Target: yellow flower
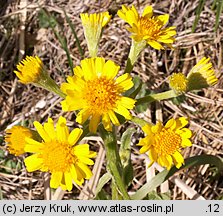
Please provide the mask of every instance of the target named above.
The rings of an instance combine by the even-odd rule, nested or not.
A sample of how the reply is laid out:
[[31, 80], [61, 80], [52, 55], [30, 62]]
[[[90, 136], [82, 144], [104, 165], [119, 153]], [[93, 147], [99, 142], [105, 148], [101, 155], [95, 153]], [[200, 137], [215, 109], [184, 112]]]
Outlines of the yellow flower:
[[38, 56], [32, 57], [33, 56], [28, 56], [20, 62], [17, 66], [17, 70], [19, 71], [14, 71], [17, 76], [20, 80], [21, 83], [25, 84], [34, 83], [38, 82], [40, 78], [44, 75], [44, 67], [43, 63], [39, 57]]
[[169, 84], [170, 88], [174, 90], [176, 94], [179, 94], [186, 93], [188, 86], [188, 81], [184, 74], [182, 73], [173, 73], [169, 78]]
[[89, 51], [91, 57], [96, 57], [97, 55], [99, 41], [101, 36], [102, 28], [106, 26], [110, 20], [111, 18], [111, 14], [110, 16], [108, 12], [101, 12], [103, 13], [98, 13], [92, 14], [84, 13], [80, 14], [81, 19], [84, 30], [84, 34], [86, 39]]
[[142, 146], [140, 153], [148, 152], [151, 162], [150, 167], [154, 162], [158, 162], [161, 166], [165, 167], [169, 170], [174, 162], [177, 168], [180, 168], [184, 162], [184, 159], [181, 153], [181, 149], [192, 145], [190, 140], [192, 133], [190, 129], [184, 127], [189, 123], [186, 117], [180, 117], [182, 118], [173, 119], [173, 118], [168, 121], [164, 127], [160, 121], [154, 126], [148, 124], [142, 127], [143, 131], [148, 135], [145, 138], [141, 139], [137, 145]]
[[169, 78], [169, 85], [171, 89], [173, 89], [176, 94], [180, 94], [185, 93], [188, 91], [194, 90], [198, 90], [204, 88], [215, 85], [218, 81], [218, 80], [212, 67], [212, 63], [211, 63], [209, 58], [203, 57], [190, 71], [187, 76], [187, 77], [182, 73], [173, 73]]
[[212, 63], [210, 62], [210, 58], [203, 57], [196, 65], [192, 68], [187, 76], [188, 82], [188, 89], [191, 90], [198, 90], [202, 88], [204, 88], [215, 85], [218, 81], [217, 76], [216, 78], [215, 72], [212, 67]]
[[77, 128], [73, 130], [69, 134], [69, 130], [66, 124], [66, 118], [60, 117], [56, 125], [56, 128], [54, 128], [53, 120], [50, 117], [48, 120], [43, 126], [38, 122], [34, 121], [34, 125], [41, 138], [42, 136], [43, 141], [41, 142], [36, 141], [30, 138], [26, 138], [27, 143], [25, 147], [25, 151], [33, 154], [25, 159], [24, 161], [28, 171], [31, 172], [38, 170], [45, 172], [50, 172], [51, 174], [50, 188], [58, 188], [60, 185], [63, 190], [72, 190], [72, 183], [74, 182], [79, 185], [83, 185], [84, 179], [89, 179], [92, 175], [91, 171], [87, 165], [92, 165], [95, 163], [89, 158], [95, 157], [96, 153], [89, 150], [89, 145], [87, 144], [76, 145], [82, 133], [82, 129]]
[[14, 126], [11, 128], [6, 130], [6, 133], [5, 140], [7, 143], [7, 147], [10, 153], [16, 156], [17, 156], [21, 155], [25, 153], [24, 148], [26, 143], [25, 138], [28, 137], [32, 138], [34, 134], [33, 133], [31, 130], [25, 127], [21, 126]]
[[26, 58], [21, 61], [17, 66], [17, 71], [14, 71], [21, 83], [25, 84], [29, 84], [31, 83], [37, 86], [37, 87], [41, 87], [57, 94], [62, 97], [64, 97], [63, 93], [60, 90], [60, 89], [53, 79], [49, 76], [45, 68], [43, 63], [39, 57], [37, 56], [34, 57], [30, 56], [26, 56]]
[[61, 102], [63, 111], [82, 110], [78, 113], [76, 121], [82, 125], [90, 116], [91, 118], [89, 128], [91, 132], [96, 132], [99, 123], [102, 116], [102, 123], [107, 131], [111, 131], [112, 127], [111, 122], [115, 125], [119, 125], [119, 122], [115, 114], [115, 112], [123, 116], [127, 119], [131, 119], [130, 113], [128, 109], [133, 109], [136, 100], [120, 95], [124, 92], [129, 89], [133, 86], [132, 78], [129, 74], [125, 74], [115, 79], [120, 67], [118, 66], [111, 60], [105, 61], [105, 59], [97, 57], [98, 58], [93, 58], [85, 59], [81, 61], [81, 66], [74, 67], [74, 76], [69, 76], [67, 79], [68, 83], [63, 83], [61, 86], [61, 90], [67, 95], [65, 100]]
[[152, 6], [147, 6], [144, 10], [141, 17], [134, 6], [130, 7], [123, 5], [121, 10], [118, 11], [118, 16], [125, 21], [131, 26], [127, 28], [132, 34], [131, 38], [132, 37], [136, 42], [144, 40], [152, 47], [159, 50], [165, 48], [160, 44], [163, 43], [169, 45], [170, 45], [176, 40], [172, 37], [176, 35], [175, 27], [171, 26], [173, 27], [164, 28], [169, 19], [169, 15], [167, 14], [162, 15], [158, 16], [153, 16], [153, 10]]

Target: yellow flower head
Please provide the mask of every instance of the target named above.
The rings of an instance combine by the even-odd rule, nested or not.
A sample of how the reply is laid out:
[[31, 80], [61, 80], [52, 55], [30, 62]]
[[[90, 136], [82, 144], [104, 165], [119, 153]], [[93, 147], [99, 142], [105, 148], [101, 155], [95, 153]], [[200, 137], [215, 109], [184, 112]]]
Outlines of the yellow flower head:
[[49, 75], [44, 67], [43, 63], [39, 57], [37, 56], [34, 57], [30, 56], [26, 56], [26, 58], [21, 61], [17, 66], [18, 71], [14, 71], [21, 83], [26, 84], [32, 83], [34, 85], [38, 87], [41, 87], [57, 94], [62, 97], [64, 97], [64, 95], [60, 90], [59, 86], [56, 83]]
[[203, 57], [196, 65], [192, 68], [187, 76], [188, 82], [188, 89], [191, 90], [198, 90], [202, 88], [204, 88], [215, 85], [218, 81], [217, 76], [216, 78], [215, 72], [212, 67], [212, 63], [210, 62], [210, 58]]
[[11, 128], [6, 130], [6, 133], [5, 140], [7, 143], [7, 147], [10, 153], [16, 156], [17, 156], [21, 155], [25, 153], [24, 148], [26, 143], [25, 138], [28, 137], [30, 138], [33, 137], [33, 132], [29, 129], [25, 127], [21, 126], [14, 126]]
[[85, 59], [81, 61], [81, 66], [74, 67], [74, 76], [69, 76], [67, 79], [68, 83], [63, 83], [61, 86], [61, 90], [67, 95], [65, 100], [61, 102], [63, 111], [82, 110], [78, 113], [76, 121], [82, 125], [90, 116], [91, 118], [89, 128], [91, 132], [96, 132], [99, 123], [102, 116], [102, 122], [106, 130], [111, 131], [112, 127], [111, 122], [115, 125], [119, 125], [119, 122], [115, 114], [115, 112], [123, 116], [127, 119], [131, 119], [130, 113], [128, 109], [133, 109], [136, 100], [120, 95], [124, 92], [129, 89], [133, 86], [132, 78], [129, 74], [125, 74], [115, 79], [120, 67], [118, 66], [111, 60], [105, 61], [105, 59], [97, 57], [98, 58], [93, 58]]
[[184, 162], [184, 158], [180, 152], [180, 149], [193, 145], [189, 139], [191, 138], [192, 134], [191, 130], [184, 127], [188, 124], [188, 120], [184, 117], [180, 118], [174, 119], [173, 118], [168, 121], [164, 127], [160, 121], [154, 126], [148, 124], [142, 127], [143, 131], [148, 135], [146, 137], [140, 140], [138, 145], [141, 146], [140, 153], [148, 152], [151, 162], [150, 167], [154, 162], [158, 162], [162, 166], [170, 169], [173, 163], [175, 164], [177, 168], [180, 168]]
[[37, 83], [44, 73], [44, 68], [43, 63], [39, 57], [38, 56], [32, 57], [33, 56], [28, 56], [24, 59], [17, 65], [17, 70], [19, 71], [14, 71], [14, 72], [17, 76], [19, 78], [20, 82], [24, 84], [33, 83]]
[[173, 73], [169, 78], [169, 84], [170, 88], [174, 90], [177, 94], [181, 94], [186, 92], [187, 90], [188, 85], [188, 81], [184, 74], [182, 73]]
[[144, 40], [152, 47], [159, 50], [165, 48], [159, 43], [163, 43], [165, 44], [170, 45], [176, 40], [172, 37], [176, 35], [175, 27], [172, 27], [164, 28], [169, 19], [169, 15], [168, 14], [157, 16], [153, 16], [153, 10], [152, 6], [147, 6], [144, 10], [141, 17], [134, 6], [130, 7], [123, 5], [121, 10], [118, 11], [118, 16], [129, 24], [131, 27], [127, 28], [132, 34], [132, 38], [136, 41], [140, 41]]
[[74, 182], [79, 185], [83, 185], [84, 179], [89, 179], [92, 175], [91, 171], [87, 165], [93, 165], [94, 163], [90, 158], [95, 157], [96, 153], [89, 150], [89, 144], [84, 144], [78, 145], [76, 144], [80, 137], [83, 131], [81, 129], [77, 128], [73, 130], [69, 134], [69, 130], [66, 124], [66, 118], [60, 117], [56, 125], [56, 128], [54, 128], [53, 120], [50, 117], [48, 120], [43, 126], [38, 122], [34, 122], [34, 126], [41, 137], [42, 137], [43, 141], [41, 142], [36, 141], [30, 138], [26, 138], [27, 143], [25, 147], [25, 151], [33, 154], [25, 159], [24, 161], [28, 171], [32, 172], [36, 170], [39, 170], [43, 172], [50, 172], [51, 174], [50, 188], [58, 188], [60, 185], [63, 190], [72, 190], [72, 183]]
[[98, 13], [92, 14], [84, 13], [80, 14], [81, 19], [84, 30], [84, 33], [87, 43], [91, 58], [92, 57], [96, 57], [97, 55], [99, 41], [101, 36], [102, 28], [107, 25], [111, 18], [111, 14], [110, 16], [108, 12], [101, 12], [103, 13]]

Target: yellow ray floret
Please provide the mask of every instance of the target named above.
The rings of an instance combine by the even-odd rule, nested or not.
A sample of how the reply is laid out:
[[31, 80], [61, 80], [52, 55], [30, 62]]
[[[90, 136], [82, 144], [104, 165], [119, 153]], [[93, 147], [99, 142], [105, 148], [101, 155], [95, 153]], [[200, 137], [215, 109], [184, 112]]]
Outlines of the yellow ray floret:
[[162, 15], [158, 16], [153, 16], [153, 10], [152, 6], [146, 6], [141, 16], [139, 14], [135, 7], [133, 5], [131, 8], [124, 5], [123, 5], [121, 10], [118, 11], [118, 16], [129, 24], [128, 31], [132, 33], [132, 38], [136, 41], [140, 41], [144, 40], [152, 47], [159, 50], [164, 48], [162, 44], [166, 44], [169, 46], [175, 41], [174, 37], [176, 34], [175, 28], [174, 26], [165, 28], [164, 26], [166, 25], [169, 19], [169, 15], [167, 14]]
[[210, 58], [203, 57], [196, 65], [192, 68], [187, 76], [188, 82], [188, 89], [191, 90], [199, 89], [204, 88], [215, 85], [218, 81], [214, 70], [211, 61], [210, 63]]
[[33, 132], [29, 129], [25, 127], [21, 126], [14, 126], [11, 128], [6, 130], [6, 133], [5, 140], [7, 143], [7, 147], [10, 153], [16, 156], [17, 156], [21, 155], [25, 153], [24, 148], [26, 143], [25, 138], [28, 137], [30, 138], [34, 136]]
[[146, 137], [140, 140], [138, 145], [141, 146], [140, 153], [148, 152], [151, 162], [150, 166], [155, 162], [159, 163], [162, 166], [170, 169], [173, 163], [177, 168], [180, 168], [184, 162], [184, 159], [181, 153], [181, 149], [192, 145], [190, 139], [193, 133], [189, 129], [184, 127], [189, 123], [186, 117], [180, 117], [182, 118], [173, 119], [173, 118], [168, 121], [164, 127], [160, 121], [155, 126], [150, 125], [146, 125], [141, 129], [146, 133]]
[[101, 13], [96, 13], [92, 14], [84, 13], [80, 14], [81, 19], [82, 23], [82, 25], [89, 26], [87, 27], [94, 26], [92, 27], [97, 28], [99, 24], [101, 27], [101, 28], [107, 25], [111, 18], [111, 14], [110, 16], [108, 12], [103, 12]]
[[74, 76], [69, 76], [67, 79], [67, 83], [63, 83], [61, 86], [61, 90], [67, 95], [64, 101], [62, 101], [62, 109], [65, 111], [80, 110], [80, 112], [78, 113], [76, 121], [82, 125], [86, 120], [90, 118], [89, 128], [91, 132], [96, 132], [99, 123], [101, 119], [104, 126], [106, 130], [111, 131], [112, 129], [112, 123], [115, 125], [120, 125], [115, 113], [117, 113], [123, 116], [127, 119], [131, 119], [129, 109], [133, 109], [136, 100], [126, 97], [122, 96], [122, 93], [129, 89], [133, 86], [132, 78], [129, 74], [125, 74], [115, 79], [120, 67], [118, 66], [111, 60], [105, 61], [105, 59], [97, 57], [98, 58], [93, 58], [85, 59], [81, 61], [81, 66], [74, 67]]
[[89, 144], [76, 145], [82, 133], [82, 129], [76, 128], [69, 133], [69, 129], [66, 125], [66, 118], [60, 117], [55, 128], [51, 117], [43, 126], [38, 122], [34, 122], [34, 126], [41, 137], [42, 137], [43, 141], [41, 142], [36, 141], [30, 138], [26, 138], [27, 143], [25, 147], [25, 151], [33, 154], [25, 159], [25, 164], [29, 172], [34, 172], [32, 171], [38, 170], [51, 173], [50, 188], [57, 188], [60, 186], [64, 190], [71, 190], [74, 182], [79, 185], [83, 185], [84, 179], [90, 179], [92, 173], [88, 165], [93, 165], [94, 163], [91, 158], [95, 157], [96, 153], [89, 150]]

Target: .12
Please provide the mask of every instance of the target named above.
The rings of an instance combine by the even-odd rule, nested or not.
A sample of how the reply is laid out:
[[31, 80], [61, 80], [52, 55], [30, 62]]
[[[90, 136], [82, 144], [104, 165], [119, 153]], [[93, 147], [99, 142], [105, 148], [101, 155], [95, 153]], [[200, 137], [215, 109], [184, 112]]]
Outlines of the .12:
[[219, 212], [219, 204], [209, 204], [208, 206], [209, 208], [209, 212]]

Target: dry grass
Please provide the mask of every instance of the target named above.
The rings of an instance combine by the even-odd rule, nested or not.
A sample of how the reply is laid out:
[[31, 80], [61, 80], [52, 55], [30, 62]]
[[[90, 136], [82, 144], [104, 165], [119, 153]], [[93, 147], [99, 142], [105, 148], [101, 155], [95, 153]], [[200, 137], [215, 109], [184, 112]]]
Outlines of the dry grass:
[[[72, 192], [62, 192], [57, 190], [52, 198], [47, 183], [47, 176], [38, 172], [32, 173], [27, 173], [22, 162], [24, 158], [15, 158], [8, 154], [5, 147], [5, 143], [1, 141], [7, 126], [25, 122], [27, 126], [32, 127], [33, 120], [44, 121], [49, 117], [57, 119], [59, 115], [65, 116], [68, 120], [70, 128], [75, 126], [75, 115], [71, 113], [62, 113], [58, 97], [44, 90], [20, 84], [13, 73], [16, 64], [25, 55], [38, 55], [43, 60], [51, 75], [58, 83], [64, 82], [66, 77], [69, 73], [69, 67], [65, 53], [50, 28], [41, 28], [38, 21], [40, 6], [45, 8], [57, 18], [61, 26], [57, 30], [65, 34], [71, 54], [74, 65], [78, 65], [80, 61], [80, 56], [73, 36], [68, 24], [66, 23], [62, 8], [64, 8], [75, 27], [86, 57], [88, 53], [79, 16], [80, 12], [95, 12], [108, 10], [114, 15], [109, 25], [104, 31], [100, 46], [100, 56], [113, 60], [124, 69], [130, 45], [129, 33], [125, 29], [125, 24], [115, 14], [120, 7], [122, 3], [129, 4], [134, 3], [141, 11], [145, 5], [145, 1], [117, 0], [97, 1], [83, 0], [44, 0], [40, 1], [32, 0], [15, 1], [11, 0], [5, 1], [0, 0], [0, 115], [0, 147], [5, 153], [4, 157], [0, 162], [0, 188], [4, 199], [70, 199], [85, 199], [93, 197], [88, 193], [97, 185], [98, 178], [105, 172], [105, 164], [98, 161], [95, 167], [93, 180], [82, 188], [74, 188]], [[191, 67], [203, 56], [210, 56], [220, 82], [215, 87], [194, 93], [188, 93], [183, 103], [176, 105], [171, 100], [152, 104], [142, 116], [154, 122], [159, 118], [165, 122], [172, 116], [190, 116], [190, 126], [196, 134], [193, 140], [194, 146], [184, 151], [185, 157], [203, 154], [211, 154], [223, 158], [223, 79], [222, 54], [223, 16], [220, 17], [220, 22], [218, 32], [214, 33], [215, 14], [210, 8], [212, 1], [207, 0], [195, 33], [191, 34], [191, 29], [195, 16], [195, 11], [199, 0], [193, 1], [182, 0], [178, 1], [160, 0], [153, 1], [147, 0], [146, 4], [152, 4], [157, 14], [170, 13], [170, 24], [177, 27], [177, 33], [175, 49], [161, 52], [148, 48], [143, 52], [132, 73], [140, 77], [146, 84], [148, 89], [158, 92], [168, 89], [167, 78], [172, 72], [181, 71], [186, 74]], [[169, 182], [162, 185], [157, 191], [165, 192], [169, 190], [171, 199], [217, 199], [223, 196], [223, 176], [216, 178], [211, 178], [214, 172], [209, 165], [205, 165], [178, 173]], [[155, 174], [155, 169], [146, 170], [144, 156], [138, 154], [138, 149], [135, 145], [140, 137], [134, 136], [132, 156], [134, 167], [134, 179], [129, 191], [135, 191]], [[98, 137], [89, 137], [89, 141], [98, 152], [101, 141]], [[11, 161], [19, 166], [11, 168], [6, 161]], [[103, 148], [100, 146], [100, 160], [104, 158]], [[123, 125], [120, 131], [124, 131], [127, 125]], [[160, 171], [160, 167], [155, 168]]]

